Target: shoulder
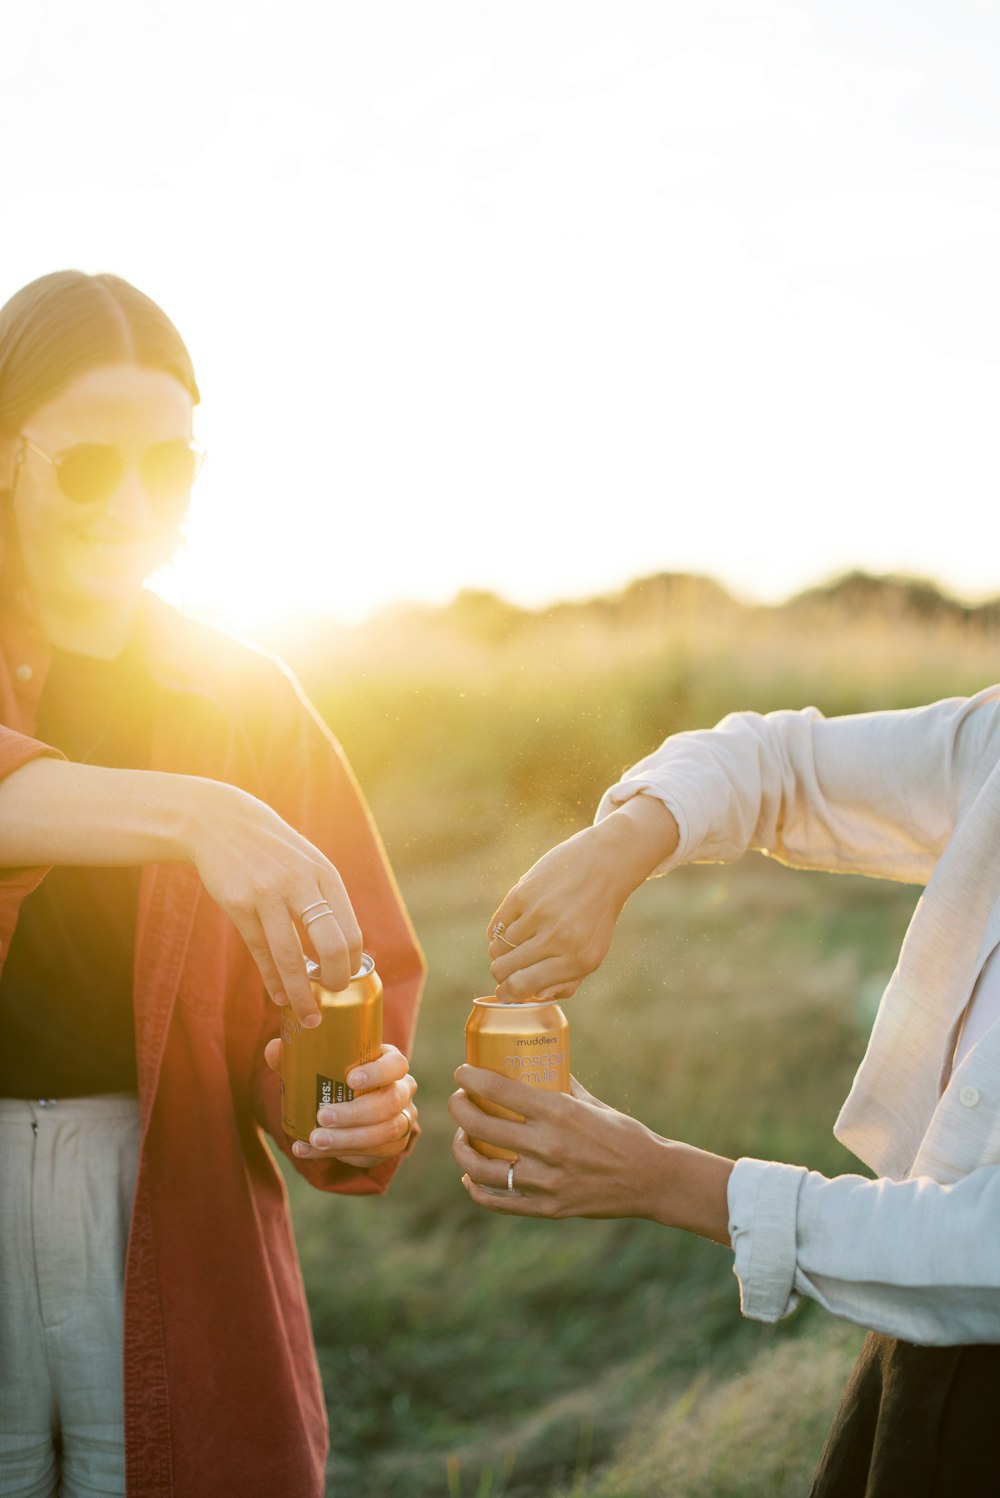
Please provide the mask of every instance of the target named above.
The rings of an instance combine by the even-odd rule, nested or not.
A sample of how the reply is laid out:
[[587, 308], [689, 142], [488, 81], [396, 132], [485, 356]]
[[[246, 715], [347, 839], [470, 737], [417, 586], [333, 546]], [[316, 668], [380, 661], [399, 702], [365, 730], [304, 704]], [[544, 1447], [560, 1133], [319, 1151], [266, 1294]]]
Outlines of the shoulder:
[[143, 627], [153, 673], [164, 685], [208, 696], [233, 709], [291, 712], [310, 709], [293, 671], [276, 655], [215, 624], [186, 615], [153, 594], [145, 594], [143, 606]]

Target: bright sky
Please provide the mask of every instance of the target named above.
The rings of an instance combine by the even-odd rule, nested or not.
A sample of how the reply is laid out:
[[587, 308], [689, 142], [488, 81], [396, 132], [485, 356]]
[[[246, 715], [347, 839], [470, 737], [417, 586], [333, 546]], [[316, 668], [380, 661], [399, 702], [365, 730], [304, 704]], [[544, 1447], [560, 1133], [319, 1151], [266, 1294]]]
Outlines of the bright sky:
[[211, 454], [193, 503], [187, 554], [165, 590], [194, 609], [212, 608], [245, 628], [306, 604], [356, 619], [394, 598], [445, 600], [461, 586], [489, 587], [525, 604], [605, 590], [660, 569], [710, 572], [745, 597], [772, 599], [851, 567], [924, 573], [971, 597], [1000, 592], [998, 407], [1000, 388], [1000, 11], [978, 0], [437, 0], [0, 0], [0, 158], [3, 162], [1, 299], [35, 275], [67, 265], [118, 271], [160, 300], [190, 343], [204, 396], [197, 434]]

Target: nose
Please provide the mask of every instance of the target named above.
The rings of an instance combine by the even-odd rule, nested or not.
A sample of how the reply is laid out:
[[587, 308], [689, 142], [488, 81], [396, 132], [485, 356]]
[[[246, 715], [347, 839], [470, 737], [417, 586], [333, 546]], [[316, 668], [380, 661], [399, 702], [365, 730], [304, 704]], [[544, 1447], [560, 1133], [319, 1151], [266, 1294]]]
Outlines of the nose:
[[107, 512], [125, 529], [132, 531], [143, 530], [151, 519], [151, 505], [148, 493], [135, 466], [130, 464], [126, 468], [118, 485], [106, 502]]

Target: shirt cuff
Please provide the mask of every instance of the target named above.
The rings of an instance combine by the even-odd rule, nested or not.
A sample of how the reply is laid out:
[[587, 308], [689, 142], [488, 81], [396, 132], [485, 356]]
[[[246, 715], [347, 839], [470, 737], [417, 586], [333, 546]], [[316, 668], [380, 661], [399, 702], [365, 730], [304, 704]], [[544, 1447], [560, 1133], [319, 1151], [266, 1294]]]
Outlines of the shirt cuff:
[[728, 1184], [729, 1234], [735, 1256], [734, 1271], [739, 1283], [742, 1314], [752, 1319], [773, 1323], [792, 1313], [799, 1301], [793, 1290], [797, 1256], [797, 1210], [799, 1191], [808, 1170], [802, 1167], [744, 1158], [736, 1162]]
[[619, 782], [607, 789], [602, 796], [597, 808], [594, 819], [595, 825], [637, 795], [646, 794], [660, 801], [673, 816], [677, 823], [679, 835], [677, 845], [673, 853], [653, 869], [649, 877], [655, 877], [666, 873], [685, 862], [687, 848], [690, 841], [688, 817], [684, 807], [670, 795], [666, 794], [655, 782], [637, 777], [636, 779]]

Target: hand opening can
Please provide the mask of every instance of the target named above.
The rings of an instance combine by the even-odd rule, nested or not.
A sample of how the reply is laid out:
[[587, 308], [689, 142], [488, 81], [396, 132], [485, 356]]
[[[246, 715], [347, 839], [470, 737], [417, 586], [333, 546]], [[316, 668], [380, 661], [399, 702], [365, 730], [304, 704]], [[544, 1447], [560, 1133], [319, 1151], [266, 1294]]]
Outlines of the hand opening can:
[[313, 994], [321, 1012], [321, 1025], [305, 1030], [289, 1010], [283, 1015], [281, 1029], [280, 1083], [282, 1128], [289, 1137], [306, 1142], [317, 1125], [317, 1111], [322, 1106], [352, 1100], [355, 1094], [347, 1084], [347, 1075], [353, 1068], [377, 1058], [382, 1052], [382, 984], [370, 955], [364, 953], [360, 967], [343, 991], [326, 990], [318, 980], [318, 969], [315, 963], [308, 963]]
[[[569, 1026], [565, 1014], [556, 1001], [533, 1001], [505, 1004], [486, 998], [476, 998], [466, 1026], [466, 1051], [469, 1064], [485, 1068], [528, 1085], [555, 1092], [570, 1092]], [[470, 1137], [472, 1147], [488, 1157], [511, 1161], [517, 1158], [515, 1153]], [[523, 1115], [470, 1094], [481, 1109], [493, 1116], [523, 1121]]]

